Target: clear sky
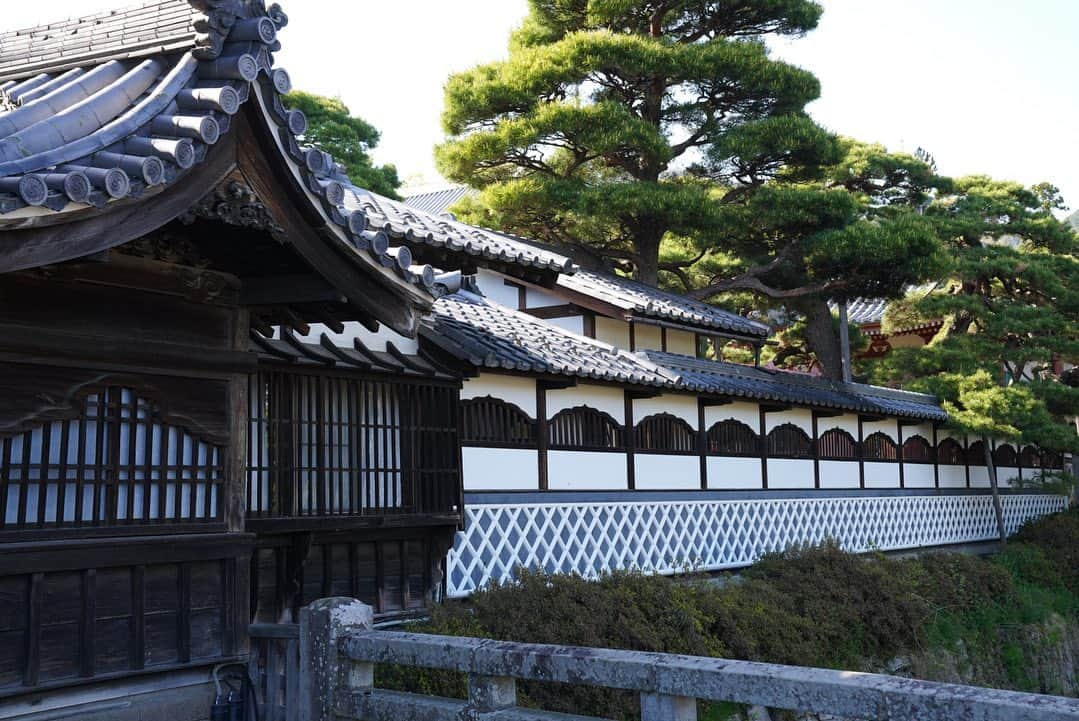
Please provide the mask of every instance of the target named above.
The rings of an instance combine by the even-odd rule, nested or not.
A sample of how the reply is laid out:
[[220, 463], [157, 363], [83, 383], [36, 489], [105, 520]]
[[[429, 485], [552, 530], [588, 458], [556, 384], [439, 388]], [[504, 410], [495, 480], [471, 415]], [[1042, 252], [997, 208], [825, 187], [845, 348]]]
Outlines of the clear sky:
[[[984, 173], [1029, 184], [1045, 180], [1058, 184], [1071, 208], [1079, 207], [1079, 0], [824, 0], [825, 12], [819, 28], [803, 38], [775, 42], [775, 54], [814, 72], [822, 82], [822, 98], [809, 107], [814, 117], [832, 131], [911, 151], [920, 146], [932, 152], [944, 174]], [[290, 71], [295, 87], [339, 97], [384, 133], [375, 158], [396, 164], [402, 177], [413, 182], [439, 182], [430, 151], [440, 137], [441, 87], [449, 73], [504, 56], [508, 33], [526, 13], [526, 0], [281, 0], [291, 22], [281, 35], [284, 48], [277, 62]], [[50, 0], [44, 3], [3, 2], [0, 24], [5, 30], [128, 4], [122, 0]]]

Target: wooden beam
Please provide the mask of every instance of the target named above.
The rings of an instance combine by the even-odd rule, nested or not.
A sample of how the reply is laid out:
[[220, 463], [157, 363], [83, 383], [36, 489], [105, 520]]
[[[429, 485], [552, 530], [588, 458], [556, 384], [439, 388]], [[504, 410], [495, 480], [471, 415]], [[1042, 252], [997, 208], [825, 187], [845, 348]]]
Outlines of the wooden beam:
[[635, 490], [636, 486], [635, 479], [635, 428], [633, 403], [634, 397], [630, 391], [626, 390], [624, 394], [624, 444], [626, 449], [627, 467], [627, 486], [629, 490]]
[[315, 302], [344, 302], [348, 300], [341, 291], [319, 276], [308, 274], [245, 278], [240, 293], [240, 303], [244, 305], [276, 305]]
[[697, 402], [698, 440], [698, 450], [700, 461], [700, 484], [701, 490], [707, 490], [708, 486], [707, 459], [707, 446], [706, 411], [707, 403], [705, 398], [699, 397]]

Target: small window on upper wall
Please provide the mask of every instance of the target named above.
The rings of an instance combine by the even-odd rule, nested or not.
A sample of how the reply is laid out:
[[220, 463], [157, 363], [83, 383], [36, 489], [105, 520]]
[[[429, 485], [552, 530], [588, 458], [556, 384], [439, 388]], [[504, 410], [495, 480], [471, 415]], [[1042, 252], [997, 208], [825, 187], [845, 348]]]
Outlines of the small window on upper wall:
[[949, 438], [945, 438], [938, 443], [937, 454], [937, 462], [941, 465], [965, 465], [965, 453], [963, 447], [955, 439]]
[[829, 460], [855, 460], [857, 456], [857, 442], [849, 432], [839, 428], [833, 428], [822, 433], [817, 441], [818, 458]]
[[683, 419], [668, 413], [661, 413], [646, 417], [639, 422], [635, 430], [636, 450], [647, 452], [672, 453], [695, 453], [697, 449], [696, 433], [690, 425]]
[[921, 463], [927, 463], [932, 462], [932, 447], [928, 440], [920, 435], [913, 435], [904, 441], [902, 449], [902, 458], [904, 462]]
[[549, 447], [554, 450], [624, 450], [623, 429], [610, 415], [586, 406], [579, 406], [574, 408], [563, 410], [550, 419], [548, 426]]
[[729, 456], [745, 456], [760, 457], [760, 440], [758, 434], [747, 424], [732, 418], [715, 423], [708, 431], [708, 453], [712, 455]]
[[867, 460], [892, 461], [897, 460], [898, 456], [898, 448], [896, 442], [886, 434], [881, 432], [874, 432], [863, 440], [863, 458]]
[[500, 399], [488, 396], [480, 398], [466, 399], [461, 402], [462, 414], [462, 445], [475, 446], [536, 448], [536, 422], [517, 406]]
[[811, 440], [804, 430], [794, 424], [786, 423], [773, 428], [768, 434], [768, 456], [775, 458], [810, 458]]

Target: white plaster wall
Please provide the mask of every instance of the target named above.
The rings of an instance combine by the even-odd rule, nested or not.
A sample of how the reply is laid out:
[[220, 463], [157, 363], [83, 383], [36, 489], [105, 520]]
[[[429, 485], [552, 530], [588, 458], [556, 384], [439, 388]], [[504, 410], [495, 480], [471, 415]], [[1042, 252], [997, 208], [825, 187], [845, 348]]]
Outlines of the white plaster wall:
[[526, 292], [525, 299], [527, 308], [532, 308], [548, 306], [562, 305], [566, 304], [566, 300], [560, 296], [544, 289], [539, 289], [526, 286]]
[[537, 490], [539, 486], [538, 481], [538, 451], [529, 449], [517, 449], [462, 447], [463, 481], [465, 490]]
[[696, 396], [673, 394], [663, 394], [654, 398], [636, 399], [633, 404], [635, 424], [651, 415], [659, 413], [668, 413], [684, 420], [693, 428], [697, 430], [698, 413]]
[[988, 468], [984, 466], [972, 466], [970, 468], [970, 479], [972, 488], [986, 488], [990, 487]]
[[899, 463], [874, 462], [868, 461], [864, 463], [865, 483], [865, 488], [899, 488]]
[[857, 441], [858, 439], [858, 420], [856, 415], [850, 414], [844, 414], [839, 416], [818, 418], [818, 432], [821, 434], [833, 428], [838, 428], [847, 432]]
[[628, 488], [626, 454], [617, 452], [560, 451], [548, 451], [548, 489], [553, 490], [623, 490]]
[[787, 411], [767, 413], [766, 418], [766, 434], [776, 427], [786, 423], [790, 423], [802, 428], [812, 440], [812, 415], [810, 409], [798, 408], [793, 408]]
[[651, 454], [635, 454], [635, 485], [636, 489], [649, 490], [700, 489], [700, 473], [699, 456]]
[[734, 419], [742, 422], [749, 426], [754, 432], [759, 434], [760, 421], [759, 416], [759, 407], [756, 403], [740, 402], [735, 402], [725, 405], [711, 406], [705, 407], [705, 423], [706, 429], [710, 429], [715, 423], [728, 419]]
[[916, 464], [910, 463], [904, 463], [904, 485], [908, 488], [931, 488], [935, 486], [934, 468], [933, 464], [928, 464], [920, 463]]
[[[330, 341], [339, 347], [348, 348], [353, 348], [355, 339], [359, 339], [363, 345], [374, 351], [385, 352], [387, 341], [391, 341], [397, 349], [406, 354], [416, 354], [418, 350], [418, 341], [398, 334], [383, 325], [378, 331], [373, 333], [356, 321], [348, 321], [343, 324], [344, 328], [342, 333], [337, 333], [324, 324], [318, 323], [310, 323], [310, 333], [306, 335], [296, 334], [297, 338], [307, 343], [319, 343], [322, 333], [326, 334]], [[275, 328], [275, 338], [280, 336]]]
[[532, 418], [536, 418], [536, 397], [535, 380], [528, 377], [488, 373], [481, 373], [477, 378], [465, 380], [461, 393], [462, 400], [466, 399], [489, 396], [495, 397], [518, 406]]
[[667, 351], [692, 357], [696, 357], [697, 353], [696, 335], [691, 332], [667, 329]]
[[943, 488], [949, 488], [966, 487], [966, 473], [965, 466], [959, 465], [940, 465], [939, 470], [940, 486]]
[[814, 487], [814, 469], [812, 460], [792, 459], [768, 459], [768, 489], [797, 489]]
[[933, 441], [933, 428], [932, 424], [926, 423], [912, 426], [904, 426], [903, 431], [903, 437], [904, 441], [916, 435], [923, 437], [932, 447]]
[[820, 478], [820, 488], [825, 489], [854, 488], [860, 487], [859, 465], [857, 461], [845, 461], [823, 460], [819, 462]]
[[495, 302], [513, 309], [518, 309], [518, 291], [516, 287], [506, 285], [506, 276], [488, 269], [479, 269], [476, 275], [476, 281], [479, 288], [486, 297]]
[[545, 322], [564, 329], [579, 335], [584, 335], [584, 326], [583, 317], [579, 315], [565, 317], [545, 319]]
[[662, 350], [662, 332], [660, 327], [641, 323], [634, 323], [634, 339], [635, 343], [634, 350]]
[[708, 456], [707, 462], [708, 488], [725, 490], [740, 489], [762, 489], [761, 460], [756, 458], [740, 457], [724, 457]]
[[582, 384], [575, 387], [547, 391], [547, 404], [548, 418], [552, 418], [562, 410], [584, 405], [607, 413], [622, 426], [625, 422], [625, 409], [624, 392], [622, 388], [611, 386], [602, 386]]
[[630, 345], [629, 338], [629, 324], [624, 321], [609, 318], [597, 315], [595, 319], [595, 327], [596, 339], [622, 349], [628, 350]]
[[1006, 467], [1002, 466], [997, 468], [997, 473], [998, 483], [1000, 487], [1006, 487], [1016, 485], [1015, 481], [1019, 478], [1019, 471], [1018, 467]]
[[[881, 421], [865, 422], [863, 426], [864, 437], [867, 438], [872, 434], [876, 432], [882, 432], [894, 441], [898, 441], [898, 435], [897, 431], [898, 427], [897, 418], [891, 417]], [[857, 438], [856, 432], [855, 437]]]

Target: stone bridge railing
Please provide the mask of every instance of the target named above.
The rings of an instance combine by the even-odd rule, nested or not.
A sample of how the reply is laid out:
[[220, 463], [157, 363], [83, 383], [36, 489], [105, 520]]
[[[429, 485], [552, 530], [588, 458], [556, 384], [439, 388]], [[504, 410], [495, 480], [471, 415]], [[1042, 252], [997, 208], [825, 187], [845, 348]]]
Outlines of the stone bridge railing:
[[[516, 679], [573, 683], [639, 692], [642, 721], [697, 721], [697, 699], [824, 714], [832, 718], [886, 721], [1079, 721], [1079, 700], [922, 681], [880, 675], [680, 655], [522, 643], [373, 630], [371, 608], [352, 599], [332, 598], [319, 600], [300, 612], [300, 672], [297, 717], [303, 721], [367, 720], [372, 721], [587, 721], [588, 717], [557, 714], [516, 706]], [[468, 700], [456, 700], [384, 690], [373, 687], [375, 662], [463, 672], [468, 676]]]

